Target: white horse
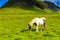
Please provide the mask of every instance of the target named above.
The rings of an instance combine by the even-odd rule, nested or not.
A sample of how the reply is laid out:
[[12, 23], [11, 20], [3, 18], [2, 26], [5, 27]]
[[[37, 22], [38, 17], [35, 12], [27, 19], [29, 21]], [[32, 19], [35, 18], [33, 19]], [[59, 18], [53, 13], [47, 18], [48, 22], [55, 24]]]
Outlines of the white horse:
[[38, 27], [39, 25], [43, 25], [46, 30], [46, 18], [42, 17], [43, 18], [35, 18], [31, 21], [28, 23], [28, 25], [29, 31], [31, 29], [32, 25], [35, 25], [36, 27], [36, 32], [38, 32]]

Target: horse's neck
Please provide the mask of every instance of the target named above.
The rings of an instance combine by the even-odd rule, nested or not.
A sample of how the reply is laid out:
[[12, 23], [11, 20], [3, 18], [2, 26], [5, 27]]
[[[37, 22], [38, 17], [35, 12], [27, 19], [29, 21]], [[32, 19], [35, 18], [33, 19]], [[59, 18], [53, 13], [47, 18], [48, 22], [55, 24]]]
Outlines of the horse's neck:
[[34, 18], [32, 21], [31, 20], [29, 24], [32, 26], [35, 22]]

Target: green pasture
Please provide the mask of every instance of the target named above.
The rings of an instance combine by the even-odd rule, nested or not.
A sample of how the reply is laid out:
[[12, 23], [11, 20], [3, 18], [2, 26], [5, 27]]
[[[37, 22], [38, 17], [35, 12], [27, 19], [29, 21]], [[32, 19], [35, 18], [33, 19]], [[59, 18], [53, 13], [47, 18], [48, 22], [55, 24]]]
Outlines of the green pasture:
[[[27, 10], [19, 8], [15, 8], [11, 7], [12, 8], [1, 8], [0, 11], [0, 40], [60, 40], [60, 12], [54, 12], [46, 10], [45, 11], [41, 10], [34, 9], [32, 10]], [[40, 31], [36, 33], [35, 31], [35, 27], [33, 24], [32, 30], [28, 30], [27, 25], [29, 22], [30, 21], [34, 18], [36, 17], [45, 17], [47, 19], [46, 23], [47, 21], [46, 26], [47, 24], [47, 30], [42, 31], [42, 29], [41, 31], [39, 26], [39, 29]]]

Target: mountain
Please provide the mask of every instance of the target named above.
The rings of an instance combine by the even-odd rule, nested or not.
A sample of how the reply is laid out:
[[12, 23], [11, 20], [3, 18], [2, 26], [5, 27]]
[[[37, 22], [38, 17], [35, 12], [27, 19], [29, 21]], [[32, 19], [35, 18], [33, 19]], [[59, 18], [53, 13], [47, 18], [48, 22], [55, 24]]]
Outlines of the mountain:
[[56, 6], [60, 7], [60, 0], [40, 0], [42, 1], [46, 1], [53, 2]]
[[45, 1], [42, 2], [46, 5], [47, 9], [48, 8], [52, 10], [52, 11], [56, 11], [60, 10], [60, 7], [56, 6], [53, 2]]
[[34, 7], [34, 6], [39, 8], [43, 10], [44, 10], [44, 8], [41, 2], [40, 2], [36, 0], [16, 0], [13, 2], [22, 8], [27, 8]]
[[60, 7], [56, 6], [53, 2], [47, 1], [43, 1], [31, 0], [10, 0], [5, 7], [10, 7], [14, 6], [12, 7], [19, 6], [20, 8], [27, 9], [33, 9], [37, 7], [38, 9], [42, 9], [43, 10], [47, 8], [51, 9], [52, 11], [56, 11], [60, 10]]

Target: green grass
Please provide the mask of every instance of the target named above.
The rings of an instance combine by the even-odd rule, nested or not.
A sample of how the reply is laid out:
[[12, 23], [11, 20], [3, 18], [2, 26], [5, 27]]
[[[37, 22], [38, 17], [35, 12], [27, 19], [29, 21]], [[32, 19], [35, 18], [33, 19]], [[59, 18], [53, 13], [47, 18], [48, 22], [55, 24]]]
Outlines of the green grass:
[[[45, 11], [41, 11], [40, 9], [40, 11], [36, 9], [30, 10], [26, 10], [19, 8], [4, 8], [0, 9], [0, 40], [60, 40], [60, 13], [59, 15], [60, 12], [53, 12], [47, 11], [49, 12]], [[39, 31], [37, 34], [35, 31], [35, 26], [31, 28], [33, 29], [29, 31], [28, 29], [27, 31], [27, 25], [29, 22], [30, 21], [34, 18], [36, 17], [46, 17], [47, 21], [46, 25], [47, 23], [47, 27], [48, 29], [44, 31]]]

